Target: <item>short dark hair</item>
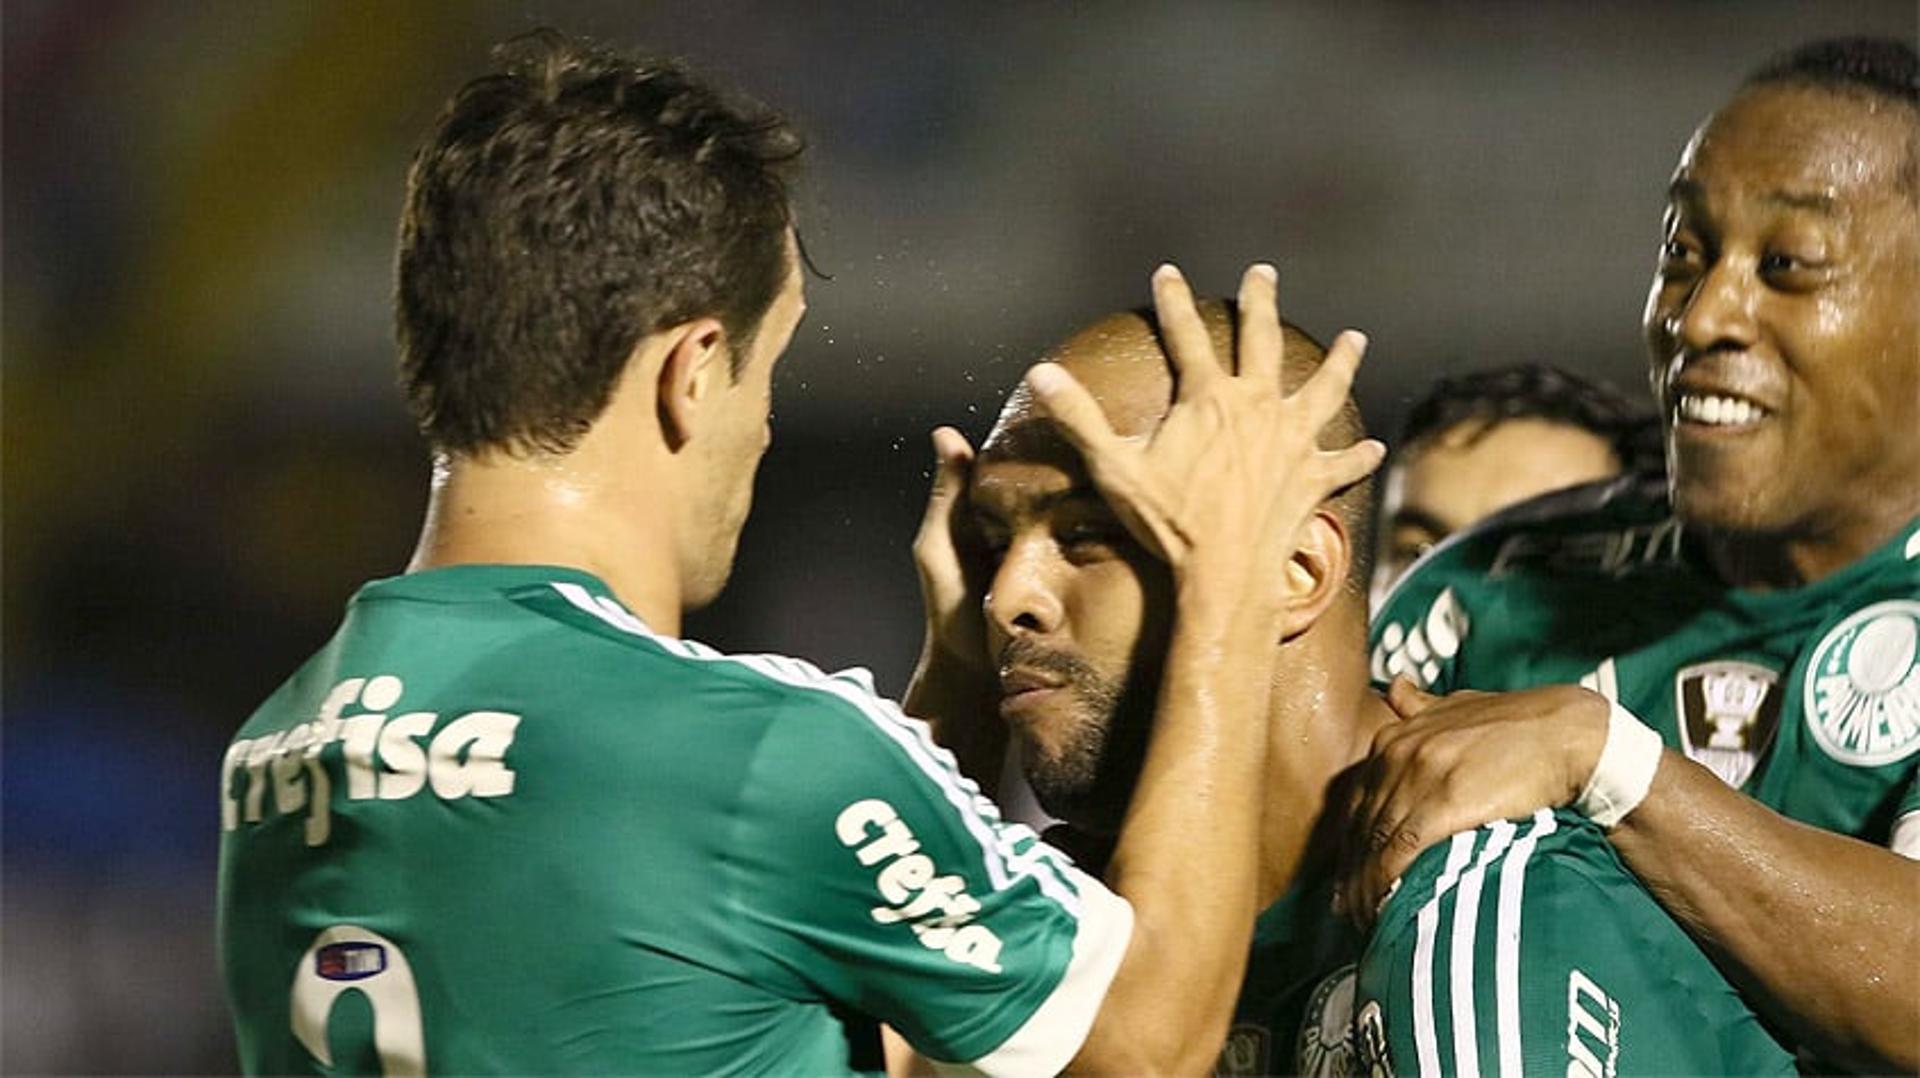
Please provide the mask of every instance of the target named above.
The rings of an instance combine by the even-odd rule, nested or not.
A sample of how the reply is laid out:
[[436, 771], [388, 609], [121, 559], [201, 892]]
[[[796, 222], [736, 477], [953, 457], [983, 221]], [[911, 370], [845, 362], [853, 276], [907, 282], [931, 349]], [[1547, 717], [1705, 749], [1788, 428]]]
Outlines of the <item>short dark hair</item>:
[[551, 30], [538, 30], [496, 48], [497, 70], [460, 88], [410, 164], [396, 268], [396, 316], [402, 383], [417, 424], [435, 449], [461, 454], [485, 450], [567, 452], [603, 411], [635, 345], [643, 336], [699, 316], [718, 317], [729, 335], [736, 377], [750, 341], [790, 270], [786, 238], [791, 222], [787, 172], [803, 144], [782, 117], [755, 103], [730, 101], [675, 63], [627, 57]]
[[1609, 442], [1626, 471], [1657, 473], [1663, 463], [1658, 421], [1650, 406], [1637, 403], [1611, 387], [1545, 364], [1525, 364], [1472, 372], [1439, 380], [1411, 408], [1401, 428], [1399, 446], [1403, 451], [1470, 422], [1480, 426], [1470, 437], [1475, 439], [1503, 421], [1533, 419], [1575, 426]]
[[1754, 71], [1741, 86], [1745, 90], [1780, 85], [1810, 86], [1871, 101], [1891, 102], [1906, 107], [1909, 120], [1906, 153], [1900, 182], [1902, 190], [1910, 196], [1920, 194], [1920, 55], [1911, 44], [1894, 38], [1850, 37], [1815, 41], [1781, 53]]
[[1852, 37], [1818, 40], [1778, 54], [1753, 72], [1744, 83], [1748, 87], [1779, 83], [1802, 83], [1881, 96], [1913, 105], [1920, 105], [1920, 56], [1911, 44], [1892, 38]]

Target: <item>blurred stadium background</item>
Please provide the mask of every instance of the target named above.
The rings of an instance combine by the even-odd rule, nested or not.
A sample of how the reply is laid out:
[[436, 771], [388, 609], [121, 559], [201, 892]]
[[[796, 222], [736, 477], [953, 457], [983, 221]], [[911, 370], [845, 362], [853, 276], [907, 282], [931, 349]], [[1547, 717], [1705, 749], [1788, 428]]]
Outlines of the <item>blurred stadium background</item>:
[[808, 247], [827, 273], [776, 384], [775, 432], [732, 590], [689, 633], [731, 649], [791, 651], [827, 665], [866, 664], [897, 693], [918, 643], [917, 601], [907, 550], [927, 475], [926, 431], [951, 420], [977, 439], [1022, 367], [1082, 320], [1143, 301], [1150, 268], [1176, 258], [1205, 289], [1230, 290], [1244, 262], [1277, 258], [1286, 313], [1324, 339], [1346, 324], [1373, 334], [1361, 401], [1376, 430], [1392, 432], [1407, 401], [1435, 376], [1476, 366], [1546, 360], [1643, 393], [1637, 328], [1669, 168], [1693, 125], [1767, 54], [1815, 36], [1860, 32], [1916, 37], [1912, 0], [1804, 3], [844, 4], [521, 2], [295, 3], [8, 0], [4, 10], [4, 761], [0, 1070], [218, 1072], [234, 1066], [211, 944], [218, 760], [229, 731], [329, 632], [350, 589], [405, 564], [428, 468], [393, 388], [388, 268], [410, 144], [494, 41], [543, 23], [681, 57], [789, 112], [813, 143], [799, 209]]

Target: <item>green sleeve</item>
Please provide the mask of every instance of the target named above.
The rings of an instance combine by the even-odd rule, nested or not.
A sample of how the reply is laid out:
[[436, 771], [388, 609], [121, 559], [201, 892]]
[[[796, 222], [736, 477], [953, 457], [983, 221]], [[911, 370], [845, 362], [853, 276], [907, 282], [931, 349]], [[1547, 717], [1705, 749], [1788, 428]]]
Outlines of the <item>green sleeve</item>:
[[1616, 861], [1600, 832], [1569, 814], [1543, 811], [1532, 818], [1490, 825], [1428, 852], [1394, 899], [1362, 963], [1357, 1023], [1363, 1051], [1370, 1039], [1398, 1073], [1535, 1073], [1611, 1075], [1792, 1073], [1792, 1060], [1691, 942]]
[[750, 800], [737, 825], [739, 926], [761, 950], [768, 977], [799, 995], [816, 993], [888, 1022], [928, 1057], [994, 1071], [1049, 1072], [1062, 1068], [1079, 1048], [1127, 946], [1132, 909], [1021, 825], [1009, 825], [929, 738], [925, 725], [848, 683], [830, 678], [815, 692], [798, 694], [773, 724], [755, 757]]

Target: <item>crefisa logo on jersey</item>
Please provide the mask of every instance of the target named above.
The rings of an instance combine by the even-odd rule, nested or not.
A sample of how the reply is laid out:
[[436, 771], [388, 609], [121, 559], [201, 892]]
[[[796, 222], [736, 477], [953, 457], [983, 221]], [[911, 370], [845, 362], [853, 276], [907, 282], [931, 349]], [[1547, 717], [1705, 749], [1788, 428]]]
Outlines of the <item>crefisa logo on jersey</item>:
[[1900, 761], [1920, 749], [1920, 601], [1891, 600], [1864, 607], [1835, 625], [1816, 645], [1805, 676], [1803, 705], [1809, 730], [1822, 750], [1837, 761], [1856, 766], [1879, 766]]
[[1738, 788], [1747, 780], [1771, 743], [1777, 729], [1783, 700], [1778, 674], [1767, 667], [1743, 661], [1725, 660], [1687, 666], [1676, 674], [1675, 685], [1680, 732], [1686, 755], [1714, 772], [1731, 787]]

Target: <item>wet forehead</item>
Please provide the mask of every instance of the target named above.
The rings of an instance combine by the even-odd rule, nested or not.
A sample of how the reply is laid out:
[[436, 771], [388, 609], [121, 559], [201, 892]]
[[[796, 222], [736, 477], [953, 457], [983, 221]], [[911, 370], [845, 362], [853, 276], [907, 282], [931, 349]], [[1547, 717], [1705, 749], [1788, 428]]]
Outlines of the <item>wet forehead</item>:
[[[1136, 314], [1114, 314], [1079, 331], [1045, 357], [1067, 369], [1096, 399], [1115, 431], [1124, 436], [1144, 436], [1156, 429], [1171, 404], [1173, 381], [1169, 363], [1147, 321]], [[1062, 445], [1023, 384], [1012, 391], [984, 448], [983, 456], [1044, 454], [1051, 460]]]
[[1915, 119], [1914, 111], [1894, 103], [1816, 88], [1788, 85], [1746, 91], [1702, 126], [1684, 151], [1675, 176], [1675, 199], [1757, 198], [1834, 215], [1854, 204], [1890, 198], [1897, 194]]
[[1029, 411], [1010, 421], [1005, 414], [981, 451], [973, 471], [969, 497], [975, 508], [1003, 518], [1050, 507], [1072, 492], [1092, 493], [1091, 483], [1077, 452], [1066, 442], [1052, 422]]

